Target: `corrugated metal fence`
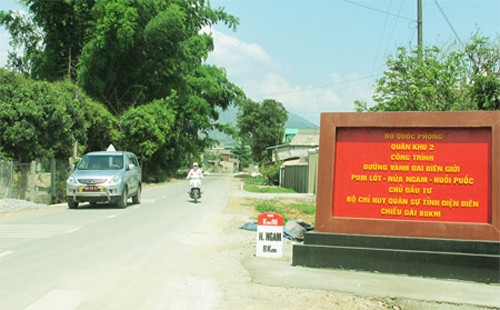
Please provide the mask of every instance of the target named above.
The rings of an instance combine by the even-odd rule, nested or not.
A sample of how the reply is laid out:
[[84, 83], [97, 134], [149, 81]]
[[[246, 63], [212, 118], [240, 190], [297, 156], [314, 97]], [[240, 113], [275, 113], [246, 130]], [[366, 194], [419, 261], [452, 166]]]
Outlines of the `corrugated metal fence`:
[[284, 166], [281, 170], [281, 186], [294, 189], [296, 192], [303, 193], [308, 193], [308, 181], [309, 175], [308, 164], [297, 164], [295, 165]]
[[308, 152], [308, 163], [298, 163], [286, 165], [283, 166], [280, 171], [280, 184], [282, 187], [291, 188], [300, 193], [307, 193], [316, 194], [317, 187], [318, 165], [318, 150], [313, 150]]
[[314, 149], [316, 150], [309, 152], [308, 161], [309, 167], [308, 188], [308, 193], [311, 193], [316, 194], [317, 189], [318, 167], [318, 149]]

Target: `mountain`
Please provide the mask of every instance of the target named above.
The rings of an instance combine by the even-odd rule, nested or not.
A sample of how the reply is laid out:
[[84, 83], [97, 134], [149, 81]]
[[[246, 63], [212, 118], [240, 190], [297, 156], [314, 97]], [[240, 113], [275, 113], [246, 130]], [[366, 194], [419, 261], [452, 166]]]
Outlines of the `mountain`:
[[[308, 128], [318, 128], [318, 126], [296, 114], [288, 112], [288, 119], [284, 126], [287, 128], [293, 128], [297, 129]], [[224, 124], [231, 124], [236, 126], [238, 109], [232, 106], [225, 111], [221, 111], [219, 117], [219, 123]]]
[[288, 115], [288, 119], [285, 125], [285, 128], [303, 129], [304, 128], [318, 128], [318, 126], [296, 114], [289, 112]]
[[[296, 114], [288, 112], [288, 119], [285, 124], [285, 128], [301, 129], [306, 128], [318, 128], [318, 126]], [[237, 121], [237, 117], [238, 109], [232, 105], [230, 108], [225, 111], [221, 111], [219, 117], [219, 123], [224, 124], [230, 124], [236, 127]], [[220, 142], [218, 143], [224, 144], [224, 146], [229, 147], [237, 145], [237, 142], [229, 136], [225, 134], [215, 130], [209, 133], [209, 137]]]

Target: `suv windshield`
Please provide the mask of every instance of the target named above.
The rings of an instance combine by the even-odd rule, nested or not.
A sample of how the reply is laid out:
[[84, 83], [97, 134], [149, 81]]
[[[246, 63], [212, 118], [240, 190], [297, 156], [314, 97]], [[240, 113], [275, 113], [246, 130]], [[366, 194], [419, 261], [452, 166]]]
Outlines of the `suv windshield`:
[[78, 170], [117, 170], [122, 169], [123, 165], [123, 156], [113, 155], [94, 155], [92, 156], [84, 156], [78, 166]]

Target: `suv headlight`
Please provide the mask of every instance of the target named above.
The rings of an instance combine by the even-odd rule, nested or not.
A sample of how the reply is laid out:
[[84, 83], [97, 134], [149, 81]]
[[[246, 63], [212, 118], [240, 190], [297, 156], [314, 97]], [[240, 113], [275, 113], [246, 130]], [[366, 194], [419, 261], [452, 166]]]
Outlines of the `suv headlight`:
[[67, 179], [67, 183], [69, 184], [76, 185], [77, 183], [77, 182], [76, 178], [75, 178], [71, 176]]
[[109, 181], [109, 183], [115, 184], [120, 183], [121, 179], [119, 175], [116, 175], [112, 177]]

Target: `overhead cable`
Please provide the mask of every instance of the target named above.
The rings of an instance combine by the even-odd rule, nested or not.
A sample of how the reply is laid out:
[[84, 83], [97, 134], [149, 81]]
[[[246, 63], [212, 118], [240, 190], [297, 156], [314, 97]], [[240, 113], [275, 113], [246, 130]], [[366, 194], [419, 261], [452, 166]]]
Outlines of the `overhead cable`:
[[409, 20], [412, 21], [418, 21], [414, 18], [411, 18], [395, 14], [393, 14], [393, 13], [381, 10], [371, 7], [365, 5], [354, 1], [348, 0], [344, 0], [345, 2], [362, 7], [367, 9], [381, 13], [395, 17], [396, 17]]
[[458, 41], [462, 46], [462, 47], [466, 46], [464, 44], [458, 35], [456, 31], [451, 23], [444, 12], [444, 11], [440, 5], [437, 0], [434, 0], [434, 2], [438, 8], [449, 26], [454, 34]]
[[294, 93], [298, 93], [319, 89], [326, 88], [339, 85], [368, 79], [372, 79], [378, 75], [371, 75], [369, 76], [361, 77], [356, 79], [346, 80], [341, 82], [325, 84], [324, 85], [314, 86], [307, 88], [296, 90], [285, 91], [281, 92], [277, 92], [252, 96], [252, 97], [257, 98], [267, 97], [271, 96], [289, 94]]

